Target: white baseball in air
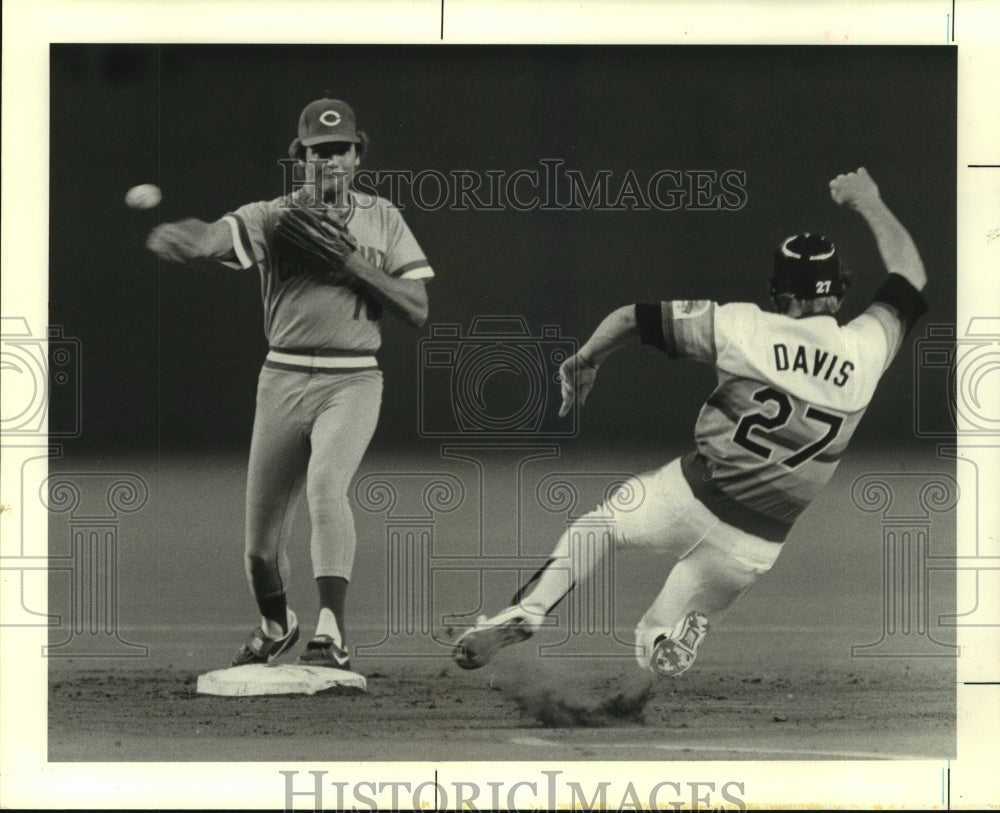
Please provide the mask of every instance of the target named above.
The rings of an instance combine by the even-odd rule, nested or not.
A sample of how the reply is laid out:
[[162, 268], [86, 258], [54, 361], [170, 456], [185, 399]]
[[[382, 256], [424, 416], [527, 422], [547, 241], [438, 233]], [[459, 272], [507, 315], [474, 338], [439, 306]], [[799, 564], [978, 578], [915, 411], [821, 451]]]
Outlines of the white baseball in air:
[[125, 202], [128, 207], [135, 209], [149, 209], [158, 205], [162, 198], [162, 193], [159, 187], [153, 184], [140, 184], [129, 189], [125, 196]]

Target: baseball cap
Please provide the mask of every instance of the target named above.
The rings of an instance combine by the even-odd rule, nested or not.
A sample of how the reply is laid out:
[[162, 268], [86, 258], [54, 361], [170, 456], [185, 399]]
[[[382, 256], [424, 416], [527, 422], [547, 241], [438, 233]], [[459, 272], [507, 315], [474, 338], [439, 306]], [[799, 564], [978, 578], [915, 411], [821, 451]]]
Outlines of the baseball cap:
[[827, 295], [842, 296], [846, 293], [848, 281], [841, 268], [835, 245], [826, 237], [805, 232], [785, 238], [775, 251], [774, 264], [774, 274], [771, 285], [772, 296], [783, 293], [790, 293], [802, 299], [811, 299]]
[[362, 139], [357, 135], [355, 113], [345, 101], [324, 98], [309, 103], [301, 113], [298, 126], [298, 136], [304, 148], [318, 144], [338, 141], [360, 143]]

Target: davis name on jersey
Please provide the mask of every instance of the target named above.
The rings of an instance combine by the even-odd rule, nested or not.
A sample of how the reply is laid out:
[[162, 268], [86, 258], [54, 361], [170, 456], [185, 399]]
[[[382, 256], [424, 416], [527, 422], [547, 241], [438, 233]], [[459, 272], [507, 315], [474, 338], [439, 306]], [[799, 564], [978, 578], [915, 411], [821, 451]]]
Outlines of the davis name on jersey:
[[872, 397], [879, 380], [901, 343], [905, 327], [895, 307], [876, 301], [863, 314], [842, 327], [831, 315], [816, 315], [795, 319], [744, 303], [721, 305], [708, 300], [661, 302], [662, 348], [671, 357], [713, 363], [719, 383], [700, 411], [695, 428], [696, 451], [682, 459], [683, 472], [696, 495], [722, 520], [767, 539], [782, 542], [796, 519], [830, 479]]
[[838, 374], [832, 379], [832, 383], [837, 386], [842, 386], [847, 382], [850, 372], [855, 366], [853, 362], [849, 360], [840, 361], [839, 356], [817, 348], [810, 348], [811, 353], [801, 344], [791, 350], [786, 343], [775, 343], [774, 348], [776, 370], [781, 371], [790, 369], [815, 376], [823, 375], [823, 381], [831, 381], [830, 377], [834, 370], [838, 369]]

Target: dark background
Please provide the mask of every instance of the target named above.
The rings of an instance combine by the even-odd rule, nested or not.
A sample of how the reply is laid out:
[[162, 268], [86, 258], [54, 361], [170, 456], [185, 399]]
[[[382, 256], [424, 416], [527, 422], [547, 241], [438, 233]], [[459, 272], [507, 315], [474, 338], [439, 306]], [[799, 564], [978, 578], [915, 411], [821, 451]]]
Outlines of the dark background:
[[[349, 101], [372, 140], [367, 169], [539, 171], [542, 158], [560, 159], [587, 178], [610, 169], [613, 190], [630, 169], [642, 181], [661, 169], [745, 171], [748, 202], [740, 211], [422, 211], [407, 200], [395, 200], [434, 267], [430, 322], [419, 333], [387, 317], [380, 362], [386, 374], [385, 400], [374, 448], [418, 444], [418, 341], [436, 322], [468, 325], [477, 314], [521, 315], [535, 335], [546, 324], [582, 341], [611, 308], [634, 301], [689, 297], [767, 304], [771, 254], [780, 237], [801, 230], [823, 231], [836, 241], [856, 284], [841, 313], [847, 319], [864, 309], [884, 273], [864, 222], [830, 202], [826, 183], [836, 174], [867, 165], [888, 203], [915, 237], [929, 271], [930, 323], [952, 323], [955, 310], [956, 51], [945, 47], [791, 47], [111, 46], [66, 44], [51, 48], [50, 322], [81, 342], [82, 433], [66, 441], [66, 452], [243, 449], [249, 444], [257, 372], [265, 349], [258, 281], [250, 271], [159, 263], [142, 245], [155, 223], [193, 216], [210, 221], [246, 202], [282, 194], [281, 166], [303, 105], [326, 94]], [[659, 446], [689, 443], [693, 418], [715, 381], [708, 366], [677, 365], [645, 348], [623, 352], [605, 369], [583, 416], [581, 443]], [[890, 369], [856, 438], [856, 445], [901, 444], [913, 438], [914, 342], [925, 330], [920, 324]], [[144, 181], [159, 184], [166, 195], [159, 208], [141, 213], [123, 206], [124, 191]], [[944, 392], [924, 394], [923, 410], [945, 416]], [[70, 407], [55, 397], [51, 420]]]
[[[956, 602], [956, 573], [937, 569], [911, 585], [918, 547], [901, 545], [899, 517], [909, 518], [926, 554], [946, 558], [956, 551], [954, 512], [942, 503], [911, 510], [931, 484], [954, 475], [956, 463], [912, 431], [916, 400], [931, 427], [948, 423], [941, 369], [924, 392], [914, 346], [929, 324], [955, 321], [956, 50], [952, 48], [127, 46], [53, 45], [51, 54], [50, 321], [81, 347], [79, 378], [53, 388], [51, 427], [75, 427], [74, 385], [82, 392], [80, 437], [52, 436], [64, 449], [61, 459], [33, 458], [19, 472], [26, 492], [43, 496], [51, 469], [80, 491], [80, 504], [48, 510], [49, 569], [24, 573], [26, 597], [37, 579], [47, 581], [50, 638], [49, 759], [155, 760], [476, 759], [631, 759], [620, 741], [683, 748], [684, 759], [765, 758], [875, 754], [954, 759], [955, 658], [854, 657], [851, 647], [883, 640], [890, 622], [915, 645], [951, 641], [973, 593]], [[884, 273], [861, 218], [832, 205], [826, 188], [831, 176], [868, 166], [889, 204], [913, 233], [929, 269], [931, 310], [893, 363], [841, 467], [794, 532], [776, 565], [709, 637], [687, 682], [658, 693], [647, 727], [564, 730], [554, 745], [513, 750], [512, 737], [541, 732], [509, 699], [522, 682], [550, 697], [547, 673], [573, 708], [587, 685], [603, 699], [630, 686], [633, 660], [620, 644], [661, 587], [672, 560], [649, 550], [623, 550], [606, 576], [559, 607], [557, 637], [581, 621], [571, 660], [554, 657], [537, 672], [530, 645], [478, 673], [462, 674], [450, 664], [445, 625], [498, 609], [547, 557], [566, 523], [622, 475], [657, 468], [690, 444], [694, 416], [715, 381], [709, 366], [670, 361], [649, 348], [629, 348], [603, 368], [576, 437], [551, 458], [513, 444], [444, 451], [438, 438], [420, 436], [421, 416], [447, 417], [452, 401], [444, 390], [420, 405], [420, 342], [437, 326], [491, 314], [521, 315], [536, 336], [546, 324], [582, 341], [612, 306], [678, 296], [767, 302], [771, 255], [781, 236], [808, 228], [834, 237], [857, 283], [842, 312], [847, 319], [864, 309]], [[308, 703], [192, 704], [194, 676], [225, 666], [257, 615], [242, 567], [245, 478], [256, 378], [265, 349], [258, 280], [248, 271], [157, 263], [142, 244], [159, 220], [217, 217], [245, 202], [282, 193], [281, 166], [303, 105], [327, 93], [350, 101], [373, 141], [367, 167], [409, 170], [536, 171], [547, 157], [592, 178], [600, 170], [645, 179], [661, 169], [746, 172], [748, 203], [738, 211], [422, 212], [408, 200], [396, 200], [435, 268], [429, 324], [419, 332], [386, 318], [383, 351], [386, 391], [380, 427], [355, 481], [373, 477], [399, 498], [390, 509], [365, 507], [353, 490], [359, 544], [349, 597], [348, 634], [355, 668], [369, 676], [374, 699], [314, 698]], [[308, 630], [314, 613], [304, 504], [287, 548], [295, 567], [289, 598]], [[139, 213], [123, 206], [128, 187], [156, 182], [166, 195], [159, 209]], [[894, 514], [860, 503], [854, 490], [864, 477], [887, 481]], [[434, 511], [425, 485], [443, 475], [461, 484], [458, 508]], [[85, 631], [113, 630], [118, 650], [147, 647], [147, 657], [67, 657], [108, 641]], [[616, 624], [617, 638], [587, 629], [578, 610], [591, 602]], [[503, 404], [525, 382], [496, 374], [486, 394]], [[542, 485], [555, 479], [579, 497], [547, 508]], [[131, 500], [115, 481], [140, 484], [149, 497]], [[926, 629], [899, 618], [921, 605]], [[82, 600], [104, 587], [109, 601]], [[920, 512], [943, 511], [922, 527]]]

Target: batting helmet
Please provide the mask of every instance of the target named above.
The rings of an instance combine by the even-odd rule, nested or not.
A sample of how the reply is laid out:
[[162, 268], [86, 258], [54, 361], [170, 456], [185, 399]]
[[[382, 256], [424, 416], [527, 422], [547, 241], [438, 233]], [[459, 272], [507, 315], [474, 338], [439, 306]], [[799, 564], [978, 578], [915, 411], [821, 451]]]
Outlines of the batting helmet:
[[813, 299], [826, 296], [843, 297], [849, 286], [849, 281], [842, 269], [834, 244], [824, 236], [802, 233], [785, 238], [775, 251], [774, 274], [771, 284], [771, 296], [776, 297], [782, 294], [789, 294], [802, 299]]

